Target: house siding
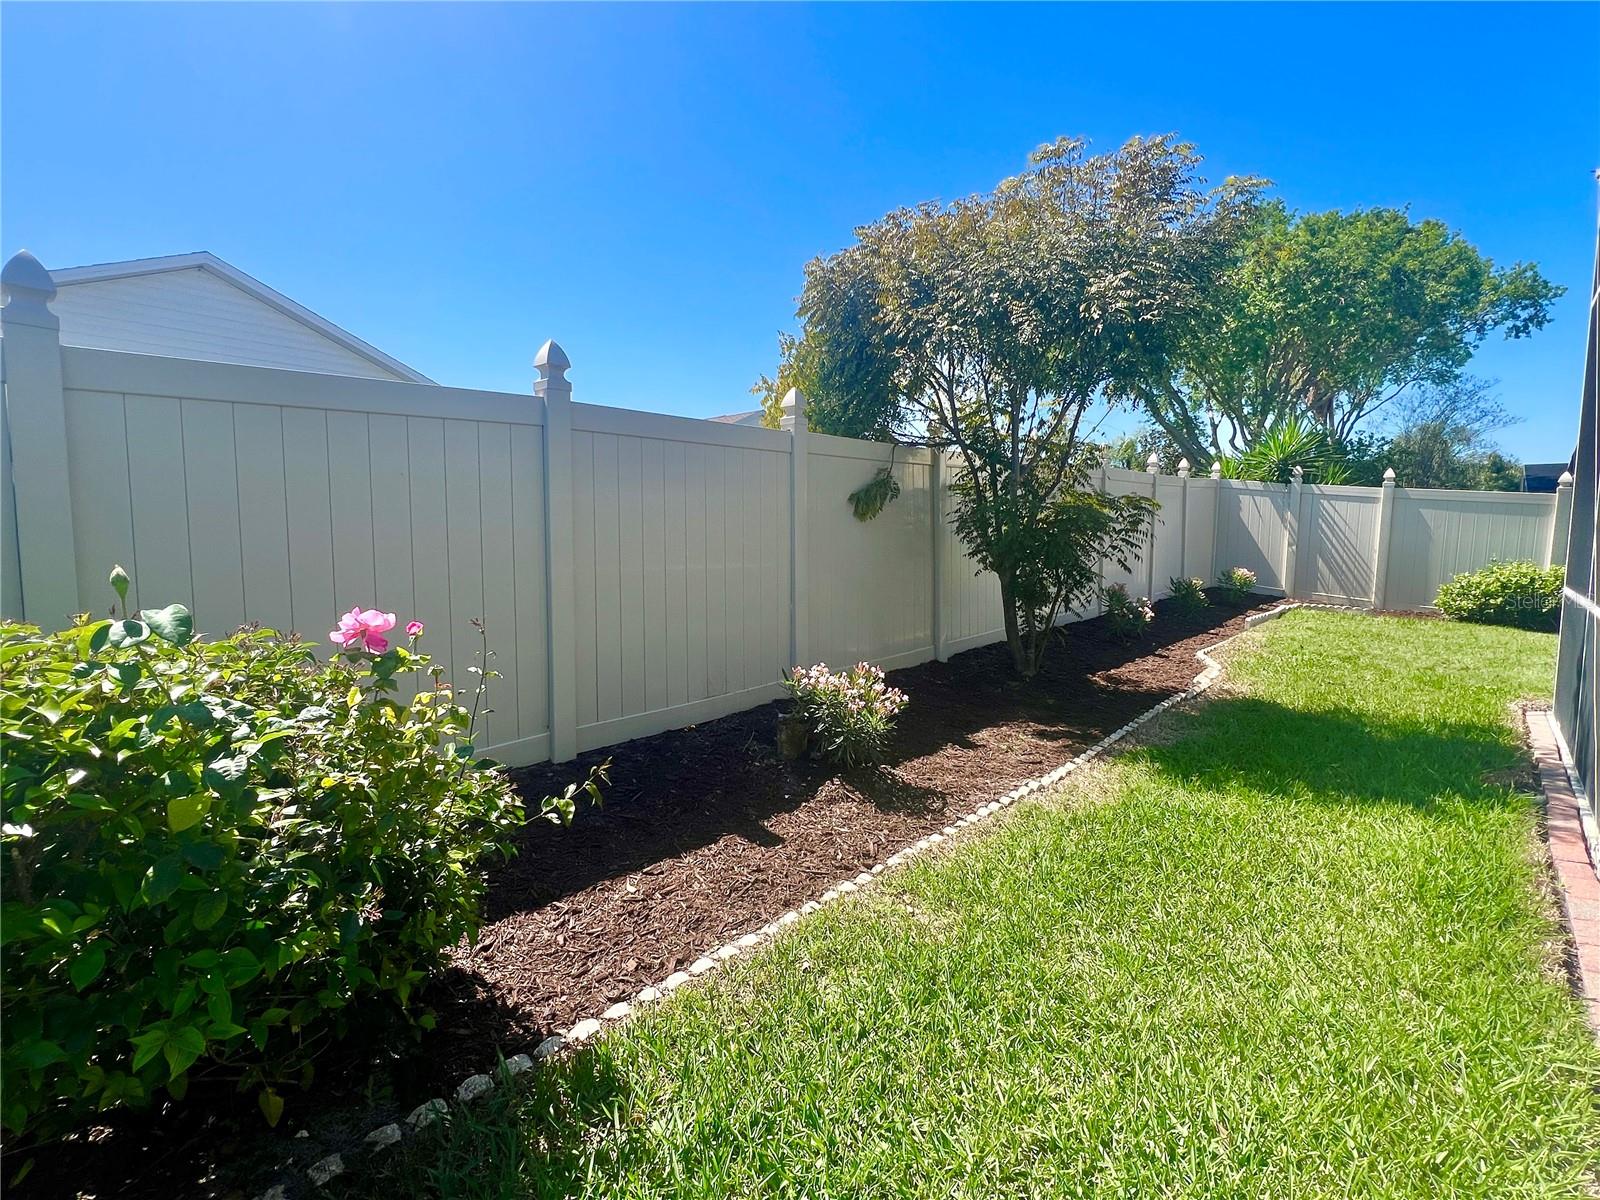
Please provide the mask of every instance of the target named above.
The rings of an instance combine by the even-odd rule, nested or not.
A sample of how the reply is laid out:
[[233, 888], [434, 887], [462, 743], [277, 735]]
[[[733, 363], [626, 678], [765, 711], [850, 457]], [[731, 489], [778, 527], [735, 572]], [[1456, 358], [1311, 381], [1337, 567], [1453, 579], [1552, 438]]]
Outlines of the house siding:
[[399, 379], [403, 377], [359, 355], [211, 273], [198, 267], [150, 274], [61, 285], [52, 308], [61, 321], [62, 343], [102, 349], [370, 378]]

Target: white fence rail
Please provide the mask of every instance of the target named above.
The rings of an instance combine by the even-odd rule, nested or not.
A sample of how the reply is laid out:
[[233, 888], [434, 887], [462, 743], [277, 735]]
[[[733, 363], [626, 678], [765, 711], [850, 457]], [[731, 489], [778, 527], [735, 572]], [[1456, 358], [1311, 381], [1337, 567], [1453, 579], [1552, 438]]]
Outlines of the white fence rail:
[[[808, 433], [801, 408], [778, 431], [573, 403], [560, 347], [546, 343], [532, 396], [61, 347], [46, 287], [9, 282], [3, 325], [5, 412], [0, 600], [6, 613], [48, 626], [108, 604], [107, 570], [120, 562], [134, 575], [133, 605], [185, 602], [210, 636], [253, 621], [322, 642], [343, 607], [374, 606], [428, 623], [427, 644], [460, 682], [480, 647], [471, 619], [483, 618], [498, 668], [484, 749], [513, 764], [553, 758], [742, 710], [780, 695], [781, 670], [794, 662], [916, 664], [1002, 638], [997, 581], [975, 571], [946, 520], [954, 462], [936, 453]], [[1255, 484], [1103, 468], [1096, 483], [1116, 493], [1153, 495], [1160, 504], [1150, 547], [1129, 573], [1106, 564], [1102, 580], [1161, 597], [1175, 574], [1211, 577], [1232, 564], [1252, 567], [1264, 589], [1386, 607], [1422, 607], [1449, 574], [1501, 557], [1549, 558], [1565, 542], [1563, 497]], [[845, 498], [891, 460], [902, 494], [873, 522], [856, 521]]]

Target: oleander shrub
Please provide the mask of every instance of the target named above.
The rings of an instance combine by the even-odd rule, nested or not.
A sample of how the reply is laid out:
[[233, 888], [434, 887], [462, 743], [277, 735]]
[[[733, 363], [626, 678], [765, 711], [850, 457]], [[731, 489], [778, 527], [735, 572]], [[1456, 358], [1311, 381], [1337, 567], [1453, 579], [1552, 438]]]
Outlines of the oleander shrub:
[[823, 759], [849, 768], [879, 761], [893, 733], [897, 716], [909, 701], [904, 692], [887, 685], [882, 669], [863, 662], [843, 672], [831, 672], [825, 663], [808, 667], [796, 667], [785, 675], [784, 683], [794, 702], [788, 719], [804, 727], [806, 748]]
[[1434, 606], [1454, 619], [1470, 622], [1511, 626], [1533, 630], [1555, 630], [1558, 624], [1564, 572], [1561, 566], [1542, 568], [1531, 562], [1521, 561], [1503, 562], [1497, 561], [1479, 570], [1457, 575], [1439, 588]]
[[1257, 581], [1256, 573], [1251, 569], [1235, 566], [1222, 573], [1218, 581], [1218, 586], [1227, 602], [1236, 605], [1243, 605], [1253, 592]]
[[1113, 584], [1103, 589], [1103, 612], [1109, 627], [1116, 636], [1131, 640], [1141, 635], [1156, 615], [1147, 597], [1131, 597], [1124, 584]]
[[1204, 581], [1199, 578], [1172, 577], [1169, 581], [1169, 597], [1172, 604], [1180, 613], [1191, 616], [1208, 607], [1210, 603], [1204, 589]]
[[[184, 1096], [194, 1081], [254, 1090], [266, 1118], [277, 1122], [287, 1084], [310, 1084], [317, 1054], [361, 1021], [392, 1018], [398, 1030], [430, 1027], [416, 992], [453, 946], [479, 929], [485, 858], [508, 851], [524, 809], [504, 770], [473, 753], [473, 716], [420, 647], [421, 625], [412, 622], [405, 645], [386, 643], [394, 615], [354, 609], [341, 623], [332, 660], [319, 663], [307, 644], [257, 628], [209, 643], [195, 637], [187, 610], [176, 605], [48, 633], [27, 624], [0, 623], [3, 840], [0, 844], [5, 1012], [0, 1037], [4, 1125], [11, 1135], [48, 1136], [98, 1110]], [[555, 820], [570, 816], [577, 789], [542, 805]], [[125, 598], [127, 579], [118, 569], [112, 580]]]

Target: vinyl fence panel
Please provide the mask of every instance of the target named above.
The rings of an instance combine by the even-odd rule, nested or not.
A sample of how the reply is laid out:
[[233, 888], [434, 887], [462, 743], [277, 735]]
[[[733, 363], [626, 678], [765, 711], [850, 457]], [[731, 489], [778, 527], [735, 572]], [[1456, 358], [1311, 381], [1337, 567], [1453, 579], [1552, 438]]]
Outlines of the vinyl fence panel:
[[[323, 653], [339, 611], [358, 604], [426, 622], [426, 647], [469, 699], [487, 647], [493, 671], [479, 747], [512, 764], [571, 754], [742, 710], [780, 696], [782, 671], [795, 663], [912, 665], [1004, 639], [998, 580], [969, 559], [951, 521], [960, 456], [809, 433], [798, 393], [787, 400], [785, 429], [773, 430], [573, 403], [564, 353], [548, 342], [531, 396], [60, 346], [48, 309], [22, 287], [3, 311], [4, 428], [0, 430], [0, 603], [5, 613], [57, 627], [77, 605], [102, 613], [112, 600], [105, 575], [118, 562], [133, 574], [133, 607], [185, 602], [204, 635], [222, 636], [246, 621], [300, 634]], [[1553, 543], [1563, 548], [1570, 487], [1557, 497], [1253, 483], [1100, 468], [1092, 483], [1114, 494], [1153, 497], [1159, 505], [1147, 542], [1128, 569], [1102, 562], [1100, 580], [1159, 598], [1175, 575], [1214, 576], [1235, 564], [1255, 569], [1262, 589], [1345, 603], [1424, 608], [1449, 576], [1502, 556], [1548, 561]], [[891, 461], [901, 492], [873, 521], [857, 521], [847, 498]], [[1098, 598], [1062, 621], [1096, 615]]]

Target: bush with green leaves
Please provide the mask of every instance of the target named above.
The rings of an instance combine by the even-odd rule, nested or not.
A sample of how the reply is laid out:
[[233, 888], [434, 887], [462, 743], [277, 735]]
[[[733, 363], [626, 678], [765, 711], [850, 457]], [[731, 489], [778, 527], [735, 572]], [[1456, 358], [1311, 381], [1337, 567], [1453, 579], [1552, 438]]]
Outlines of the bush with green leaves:
[[895, 728], [895, 718], [909, 700], [904, 692], [887, 685], [882, 669], [864, 662], [842, 672], [831, 672], [825, 663], [807, 667], [797, 667], [785, 675], [784, 684], [794, 701], [789, 717], [805, 726], [807, 748], [830, 762], [850, 768], [879, 761]]
[[[418, 1008], [416, 992], [452, 947], [479, 929], [484, 857], [507, 851], [524, 809], [504, 771], [472, 751], [473, 717], [419, 646], [421, 623], [410, 624], [407, 645], [387, 645], [393, 615], [353, 609], [333, 636], [341, 648], [325, 663], [299, 640], [252, 628], [213, 642], [196, 639], [188, 610], [174, 605], [49, 633], [27, 624], [0, 623], [5, 686], [0, 714], [4, 804], [0, 872], [3, 888], [5, 1018], [0, 1037], [4, 1126], [13, 1135], [48, 1136], [99, 1110], [184, 1096], [193, 1082], [224, 1083], [255, 1092], [267, 1120], [278, 1121], [285, 1083], [309, 1084], [316, 1055], [360, 1022], [391, 1016], [399, 1028], [427, 1028], [433, 1018]], [[570, 816], [577, 788], [542, 806], [556, 820]], [[112, 581], [125, 599], [128, 578], [118, 569]]]
[[1218, 580], [1218, 586], [1227, 602], [1234, 605], [1245, 604], [1256, 587], [1257, 577], [1253, 570], [1239, 566], [1235, 566], [1222, 573]]
[[1204, 589], [1204, 581], [1197, 577], [1172, 577], [1169, 581], [1169, 595], [1171, 603], [1183, 615], [1194, 615], [1209, 606], [1209, 600]]
[[1458, 575], [1440, 587], [1435, 602], [1436, 607], [1447, 616], [1469, 622], [1512, 626], [1532, 630], [1554, 630], [1558, 626], [1564, 571], [1559, 565], [1543, 569], [1530, 561], [1502, 562], [1497, 561], [1479, 570]]
[[1118, 637], [1131, 640], [1141, 635], [1154, 618], [1155, 614], [1149, 600], [1144, 597], [1135, 598], [1129, 594], [1125, 585], [1119, 583], [1108, 586], [1103, 591], [1103, 605], [1104, 615], [1111, 630]]

